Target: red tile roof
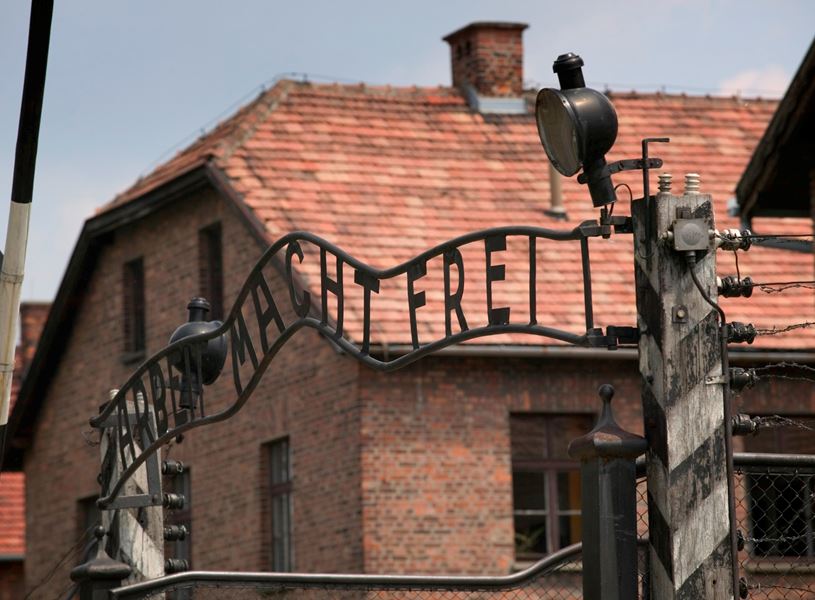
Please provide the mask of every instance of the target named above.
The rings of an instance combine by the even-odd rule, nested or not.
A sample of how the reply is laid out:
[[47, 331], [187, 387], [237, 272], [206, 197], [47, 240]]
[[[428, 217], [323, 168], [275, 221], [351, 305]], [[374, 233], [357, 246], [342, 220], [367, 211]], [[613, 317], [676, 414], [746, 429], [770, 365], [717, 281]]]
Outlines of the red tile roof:
[[[304, 84], [285, 81], [265, 93], [220, 126], [115, 199], [104, 210], [122, 204], [208, 160], [221, 169], [245, 203], [266, 226], [269, 241], [296, 229], [319, 234], [374, 267], [390, 267], [458, 234], [499, 225], [528, 224], [568, 229], [583, 220], [597, 218], [586, 189], [573, 179], [562, 182], [569, 222], [558, 222], [543, 214], [549, 199], [548, 163], [537, 136], [533, 115], [483, 115], [471, 111], [458, 91], [447, 88], [402, 88]], [[777, 104], [773, 101], [631, 93], [611, 95], [619, 116], [619, 138], [608, 160], [638, 157], [642, 137], [669, 136], [672, 143], [652, 146], [652, 155], [662, 157], [681, 190], [683, 173], [700, 172], [703, 192], [713, 194], [719, 228], [739, 226], [738, 219], [727, 216], [727, 202]], [[580, 333], [584, 332], [579, 252], [576, 243], [538, 243], [538, 322]], [[596, 325], [635, 325], [635, 306], [630, 236], [618, 235], [608, 241], [591, 241]], [[753, 299], [723, 300], [729, 319], [750, 322], [763, 328], [815, 320], [812, 292], [799, 289], [777, 294], [756, 293]], [[756, 246], [739, 258], [741, 273], [759, 281], [813, 280], [813, 255]], [[372, 343], [410, 343], [404, 280], [384, 286], [374, 302]], [[496, 306], [512, 305], [513, 321], [524, 322], [528, 275], [525, 247], [510, 246], [502, 258], [507, 265], [507, 280], [495, 284]], [[483, 268], [469, 266], [483, 263], [483, 244], [464, 253], [467, 270], [464, 310], [470, 325], [486, 323]], [[444, 333], [440, 267], [430, 262], [424, 282], [429, 304], [420, 310], [420, 339], [425, 341]], [[814, 335], [806, 328], [783, 335], [760, 338], [754, 345], [765, 348], [813, 348]], [[778, 219], [757, 223], [762, 232], [811, 233], [811, 221]], [[345, 328], [358, 340], [361, 329], [361, 294], [346, 299]], [[319, 287], [319, 260], [307, 258], [300, 267], [310, 287]], [[616, 175], [615, 183], [629, 183], [636, 198], [643, 194], [640, 174]], [[541, 344], [541, 339], [503, 336], [486, 339], [487, 343]], [[720, 274], [735, 273], [734, 256], [719, 253]], [[618, 201], [617, 214], [628, 213], [628, 201]], [[353, 289], [353, 273], [347, 273], [347, 290]]]

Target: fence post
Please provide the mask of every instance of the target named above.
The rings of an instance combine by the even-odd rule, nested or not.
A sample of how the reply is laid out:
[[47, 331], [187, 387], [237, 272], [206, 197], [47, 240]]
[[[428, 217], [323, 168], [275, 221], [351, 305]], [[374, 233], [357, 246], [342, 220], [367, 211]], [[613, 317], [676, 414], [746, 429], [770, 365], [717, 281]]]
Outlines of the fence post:
[[[161, 504], [152, 506], [109, 508], [102, 511], [102, 526], [113, 535], [116, 546], [111, 551], [114, 557], [122, 560], [131, 567], [128, 584], [164, 576], [164, 541], [163, 508]], [[101, 430], [100, 447], [103, 482], [115, 481], [124, 469], [119, 446], [123, 433], [114, 419]], [[121, 496], [133, 496], [143, 494], [152, 488], [162, 498], [159, 454], [157, 452], [154, 465], [144, 464], [122, 488]], [[135, 402], [130, 402], [127, 417], [133, 426], [139, 414], [147, 415], [153, 436], [157, 437], [155, 414], [139, 392], [135, 400], [140, 404], [137, 411]], [[142, 440], [138, 440], [133, 443], [138, 451]], [[118, 390], [110, 390], [110, 399], [114, 397]], [[102, 493], [107, 494], [106, 484], [102, 485]], [[148, 481], [152, 476], [155, 480], [152, 487]], [[151, 476], [150, 468], [155, 471]]]
[[114, 560], [106, 553], [104, 540], [106, 532], [104, 527], [100, 526], [93, 532], [98, 541], [96, 555], [87, 562], [76, 567], [71, 571], [70, 578], [79, 585], [80, 600], [109, 600], [108, 592], [122, 585], [123, 581], [132, 574], [132, 568], [124, 563]]
[[711, 196], [699, 193], [699, 175], [688, 174], [683, 195], [672, 195], [670, 176], [661, 174], [659, 195], [632, 202], [638, 322], [640, 332], [639, 349], [644, 426], [648, 441], [647, 466], [651, 597], [660, 600], [692, 599], [721, 600], [734, 598], [727, 468], [727, 423], [723, 403], [722, 352], [719, 316], [696, 287], [695, 278], [712, 302], [717, 298], [715, 252], [709, 235], [715, 226]]
[[569, 456], [581, 461], [583, 565], [583, 599], [588, 600], [629, 600], [637, 597], [636, 458], [645, 452], [647, 443], [643, 437], [623, 430], [615, 421], [611, 405], [614, 388], [606, 383], [598, 391], [603, 403], [600, 416], [593, 430], [587, 434], [572, 441], [569, 446]]

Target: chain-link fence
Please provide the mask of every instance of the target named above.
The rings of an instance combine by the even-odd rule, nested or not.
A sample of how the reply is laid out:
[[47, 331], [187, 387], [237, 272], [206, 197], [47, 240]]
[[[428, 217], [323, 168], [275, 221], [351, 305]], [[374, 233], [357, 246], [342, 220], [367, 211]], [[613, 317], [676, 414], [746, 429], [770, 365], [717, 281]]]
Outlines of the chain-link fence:
[[815, 485], [815, 468], [812, 464], [812, 457], [806, 456], [797, 461], [792, 459], [771, 461], [756, 459], [739, 461], [736, 466], [736, 504], [742, 550], [740, 554], [741, 576], [745, 579], [750, 599], [794, 599], [815, 598], [815, 521], [813, 516]]
[[[581, 550], [579, 544], [552, 554], [522, 572], [500, 577], [412, 577], [390, 576], [217, 573], [185, 573], [121, 589], [113, 594], [117, 600], [258, 600], [264, 599], [351, 600], [578, 600], [582, 598], [582, 573]], [[815, 456], [739, 454], [736, 458], [736, 500], [740, 545], [739, 563], [749, 600], [801, 600], [815, 597]], [[643, 540], [647, 535], [646, 481], [643, 477], [638, 483], [638, 533]], [[641, 542], [639, 554], [640, 598], [647, 599], [648, 545]]]
[[[752, 454], [735, 454], [735, 480], [736, 512], [740, 551], [739, 555], [740, 575], [750, 600], [799, 600], [815, 598], [815, 456]], [[644, 477], [638, 481], [638, 534], [642, 537], [648, 534], [648, 522], [646, 494], [647, 483]]]

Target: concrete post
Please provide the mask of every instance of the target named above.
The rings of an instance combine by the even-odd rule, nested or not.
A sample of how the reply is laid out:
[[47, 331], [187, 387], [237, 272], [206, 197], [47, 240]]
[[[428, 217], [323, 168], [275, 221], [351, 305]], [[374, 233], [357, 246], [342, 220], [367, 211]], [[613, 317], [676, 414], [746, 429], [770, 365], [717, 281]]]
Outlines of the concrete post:
[[[115, 558], [119, 558], [132, 568], [126, 583], [134, 583], [164, 576], [164, 546], [163, 507], [159, 505], [137, 508], [120, 508], [102, 511], [102, 526], [108, 531], [113, 533], [118, 546], [113, 553]], [[113, 425], [102, 430], [100, 448], [103, 469], [107, 468], [109, 472], [102, 477], [106, 481], [116, 481], [123, 470], [118, 444], [120, 437]], [[133, 496], [145, 493], [148, 489], [147, 465], [143, 465], [123, 487], [121, 496]], [[155, 433], [155, 416], [140, 396], [141, 412], [148, 411], [152, 429]], [[135, 408], [127, 414], [131, 421], [135, 419], [136, 413]], [[118, 390], [111, 390], [111, 399]], [[161, 496], [160, 479], [158, 495]], [[140, 443], [135, 443], [138, 451]], [[108, 493], [103, 487], [102, 493]]]
[[636, 458], [645, 452], [647, 443], [644, 438], [621, 429], [614, 419], [610, 404], [615, 389], [610, 385], [602, 385], [599, 391], [603, 404], [600, 418], [592, 431], [569, 444], [569, 456], [581, 461], [583, 550], [583, 599], [588, 600], [628, 600], [637, 598], [637, 547]]
[[[721, 336], [717, 312], [703, 299], [691, 276], [691, 268], [711, 299], [716, 301], [715, 254], [707, 234], [714, 226], [711, 196], [699, 193], [698, 175], [687, 179], [685, 194], [678, 196], [670, 193], [670, 178], [660, 177], [660, 193], [654, 198], [633, 202], [633, 208], [638, 325], [641, 333], [639, 348], [644, 423], [648, 443], [647, 462], [651, 597], [661, 600], [688, 599], [734, 599], [726, 458], [726, 427], [722, 390]], [[673, 240], [670, 233], [677, 219], [697, 219], [682, 240]], [[709, 250], [676, 251], [674, 243], [690, 246], [701, 244]]]

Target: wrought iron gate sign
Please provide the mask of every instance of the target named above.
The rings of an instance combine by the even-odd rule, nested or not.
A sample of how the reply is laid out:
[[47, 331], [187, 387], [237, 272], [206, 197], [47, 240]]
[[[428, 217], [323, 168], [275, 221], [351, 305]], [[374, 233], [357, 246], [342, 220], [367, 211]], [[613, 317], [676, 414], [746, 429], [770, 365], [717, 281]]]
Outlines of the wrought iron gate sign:
[[[438, 245], [397, 266], [383, 270], [372, 268], [320, 237], [304, 232], [295, 232], [281, 238], [266, 251], [251, 272], [225, 322], [214, 330], [175, 341], [143, 363], [99, 414], [89, 421], [94, 428], [114, 427], [118, 433], [118, 451], [123, 471], [98, 502], [101, 509], [126, 505], [116, 501], [124, 482], [162, 445], [188, 429], [229, 418], [242, 408], [276, 354], [293, 334], [305, 327], [316, 329], [356, 359], [379, 371], [393, 371], [447, 346], [472, 339], [504, 333], [520, 333], [546, 337], [579, 346], [615, 348], [619, 343], [636, 343], [635, 328], [608, 326], [605, 333], [594, 326], [588, 239], [632, 231], [629, 217], [608, 217], [604, 212], [601, 221], [586, 221], [571, 230], [562, 231], [528, 226], [501, 227], [471, 233]], [[580, 335], [537, 323], [537, 240], [579, 241], [582, 255], [583, 290], [586, 331]], [[412, 349], [404, 355], [391, 359], [371, 356], [371, 299], [379, 293], [381, 281], [404, 277], [407, 291], [404, 303], [409, 321]], [[529, 276], [528, 288], [529, 318], [524, 322], [512, 322], [510, 308], [493, 306], [493, 284], [506, 278], [505, 266], [492, 254], [506, 249], [508, 237], [528, 246]], [[466, 269], [461, 246], [483, 242], [485, 263], [487, 323], [475, 325], [462, 308]], [[428, 341], [419, 338], [419, 309], [427, 304], [422, 284], [431, 259], [441, 259], [443, 282], [444, 337]], [[207, 414], [204, 393], [208, 369], [212, 370], [211, 344], [222, 345], [228, 341], [229, 351], [224, 357], [231, 367], [235, 399], [226, 409]], [[320, 289], [315, 296], [298, 285], [294, 267], [306, 260], [303, 248], [307, 243], [319, 251]], [[348, 338], [344, 327], [345, 299], [350, 292], [362, 295], [362, 338], [359, 344]], [[275, 296], [264, 270], [268, 265], [278, 266], [283, 273], [287, 291]], [[131, 497], [126, 506], [161, 504], [162, 498], [148, 492], [137, 499]], [[354, 289], [347, 289], [343, 275], [345, 268], [353, 269]], [[333, 298], [337, 314], [329, 318], [329, 293]], [[328, 275], [329, 260], [335, 265], [335, 279]], [[293, 313], [293, 319], [284, 320], [283, 313]], [[277, 255], [284, 251], [283, 265]], [[224, 361], [216, 369], [216, 378]]]

